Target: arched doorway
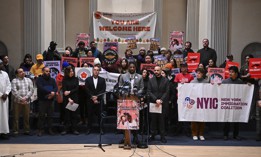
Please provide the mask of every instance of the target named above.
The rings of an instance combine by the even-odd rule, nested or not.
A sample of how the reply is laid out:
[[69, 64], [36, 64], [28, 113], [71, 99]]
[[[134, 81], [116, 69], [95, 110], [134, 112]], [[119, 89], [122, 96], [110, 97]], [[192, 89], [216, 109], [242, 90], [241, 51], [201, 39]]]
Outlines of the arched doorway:
[[256, 58], [261, 58], [261, 43], [257, 42], [253, 42], [255, 43], [251, 43], [246, 46], [243, 50], [241, 54], [241, 65], [244, 64], [245, 60], [245, 56], [249, 54], [251, 54]]

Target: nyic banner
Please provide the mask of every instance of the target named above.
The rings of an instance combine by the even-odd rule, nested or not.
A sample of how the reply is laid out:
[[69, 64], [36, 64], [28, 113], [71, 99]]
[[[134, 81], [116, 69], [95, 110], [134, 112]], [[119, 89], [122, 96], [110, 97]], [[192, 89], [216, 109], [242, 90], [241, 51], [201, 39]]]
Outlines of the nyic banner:
[[244, 84], [223, 84], [219, 85], [215, 84], [213, 85], [209, 84], [197, 83], [190, 83], [188, 84], [182, 84], [184, 85], [179, 84], [178, 91], [178, 109], [179, 121], [185, 121], [208, 122], [243, 122], [247, 123], [248, 121], [250, 109], [254, 87], [252, 84], [251, 86]]
[[140, 42], [149, 42], [151, 38], [154, 38], [156, 22], [156, 14], [155, 12], [151, 13], [110, 13], [98, 12], [94, 12], [93, 15], [93, 19], [94, 37], [95, 41], [100, 42], [113, 42], [126, 42], [125, 40], [129, 37], [133, 37], [133, 36]]

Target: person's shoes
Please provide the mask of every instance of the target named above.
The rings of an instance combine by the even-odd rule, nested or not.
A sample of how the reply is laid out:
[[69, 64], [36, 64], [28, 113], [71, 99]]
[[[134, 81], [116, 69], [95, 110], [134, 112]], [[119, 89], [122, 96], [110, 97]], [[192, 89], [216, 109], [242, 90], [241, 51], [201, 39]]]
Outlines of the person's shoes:
[[155, 140], [155, 136], [153, 135], [152, 134], [149, 138], [149, 142], [154, 141]]
[[232, 137], [236, 140], [239, 140], [240, 142], [241, 138], [239, 136], [236, 136]]
[[13, 137], [15, 137], [19, 135], [19, 133], [20, 132], [17, 131], [13, 132], [12, 136], [13, 134]]
[[62, 133], [61, 131], [61, 135], [66, 135], [67, 133], [67, 131], [63, 131]]
[[137, 145], [141, 142], [139, 141], [137, 136], [134, 136], [132, 142], [134, 145]]
[[228, 136], [224, 136], [223, 138], [224, 140], [228, 140]]
[[37, 136], [41, 137], [43, 133], [42, 130], [39, 130], [37, 134]]
[[27, 131], [23, 133], [25, 134], [23, 135], [32, 136], [33, 136], [32, 132], [28, 131]]
[[0, 138], [4, 140], [9, 140], [9, 136], [6, 134], [2, 134], [1, 133]]
[[198, 138], [197, 136], [193, 136], [193, 140], [195, 141], [199, 139]]
[[131, 145], [124, 145], [123, 149], [131, 150], [129, 149], [131, 149]]
[[73, 131], [74, 136], [75, 135], [79, 135], [79, 132], [75, 130], [76, 131]]
[[88, 135], [92, 132], [91, 131], [89, 128], [86, 132], [86, 135]]
[[54, 135], [54, 131], [53, 133], [52, 129], [49, 129], [48, 131], [49, 135]]
[[204, 136], [199, 136], [199, 138], [202, 142], [203, 141], [205, 140]]
[[165, 137], [161, 137], [161, 142], [163, 143], [167, 143], [167, 141]]

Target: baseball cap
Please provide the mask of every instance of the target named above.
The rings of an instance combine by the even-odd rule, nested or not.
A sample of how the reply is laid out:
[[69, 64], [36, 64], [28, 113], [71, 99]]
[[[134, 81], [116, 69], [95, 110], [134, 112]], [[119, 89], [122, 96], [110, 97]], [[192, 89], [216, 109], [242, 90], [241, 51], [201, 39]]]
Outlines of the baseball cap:
[[42, 54], [38, 54], [37, 53], [36, 60], [43, 60], [43, 55]]
[[166, 51], [168, 50], [164, 47], [163, 47], [159, 50], [162, 51]]

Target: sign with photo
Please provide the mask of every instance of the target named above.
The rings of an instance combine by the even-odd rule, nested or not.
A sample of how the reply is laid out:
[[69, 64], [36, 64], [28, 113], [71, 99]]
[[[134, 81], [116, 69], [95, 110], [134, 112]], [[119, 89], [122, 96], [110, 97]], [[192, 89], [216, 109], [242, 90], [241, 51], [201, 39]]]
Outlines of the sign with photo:
[[117, 129], [126, 130], [138, 130], [139, 128], [139, 103], [133, 100], [124, 100], [118, 99], [117, 104]]
[[225, 69], [223, 68], [208, 68], [208, 74], [210, 81], [210, 83], [215, 83], [219, 84], [222, 83], [222, 80], [225, 79]]
[[44, 61], [44, 64], [45, 66], [50, 68], [50, 76], [55, 79], [56, 79], [56, 75], [57, 76], [60, 71], [61, 73], [61, 67], [60, 63], [62, 62], [59, 61]]

